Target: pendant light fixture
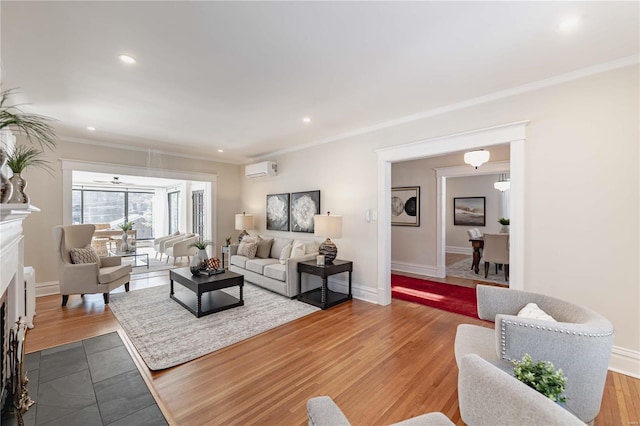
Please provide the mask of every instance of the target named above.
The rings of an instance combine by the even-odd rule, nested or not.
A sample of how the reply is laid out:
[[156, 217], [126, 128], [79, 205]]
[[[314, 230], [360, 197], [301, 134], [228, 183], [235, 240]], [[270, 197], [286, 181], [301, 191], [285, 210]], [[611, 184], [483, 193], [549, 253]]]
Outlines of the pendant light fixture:
[[481, 165], [488, 161], [490, 157], [490, 152], [485, 150], [481, 149], [479, 150], [469, 151], [464, 154], [464, 162], [471, 165], [477, 169]]
[[510, 181], [506, 174], [502, 173], [504, 174], [500, 174], [500, 176], [499, 181], [495, 182], [494, 184], [494, 188], [502, 192], [503, 192], [510, 189]]

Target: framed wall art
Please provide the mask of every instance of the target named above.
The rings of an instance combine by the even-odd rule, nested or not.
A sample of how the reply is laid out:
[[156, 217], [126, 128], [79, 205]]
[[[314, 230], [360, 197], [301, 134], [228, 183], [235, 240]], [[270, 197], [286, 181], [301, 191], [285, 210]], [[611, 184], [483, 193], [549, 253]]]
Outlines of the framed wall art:
[[289, 224], [290, 220], [289, 211], [290, 193], [285, 193], [281, 194], [268, 194], [266, 197], [266, 230], [289, 231]]
[[420, 186], [412, 186], [410, 187], [395, 187], [391, 189], [391, 224], [395, 226], [420, 226]]
[[485, 209], [486, 197], [461, 197], [459, 198], [454, 198], [454, 225], [473, 226], [485, 226]]
[[314, 233], [314, 216], [320, 213], [320, 190], [315, 191], [311, 191], [291, 193], [291, 206], [290, 210], [291, 226], [291, 231], [296, 232]]

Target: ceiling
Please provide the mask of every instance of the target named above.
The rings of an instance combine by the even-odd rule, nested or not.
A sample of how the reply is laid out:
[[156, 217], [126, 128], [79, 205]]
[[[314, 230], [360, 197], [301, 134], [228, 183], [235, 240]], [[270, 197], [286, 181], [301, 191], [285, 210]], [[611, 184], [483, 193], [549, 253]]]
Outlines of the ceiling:
[[[30, 103], [23, 109], [57, 118], [58, 135], [71, 140], [115, 144], [202, 156], [218, 161], [243, 163], [278, 152], [334, 140], [424, 112], [595, 65], [639, 55], [639, 2], [372, 2], [112, 2], [108, 1], [66, 2], [1, 1], [1, 30], [2, 88], [21, 87], [18, 101]], [[562, 32], [558, 27], [563, 19], [580, 15], [580, 24], [574, 31]], [[123, 53], [133, 56], [138, 63], [127, 66], [117, 59]]]

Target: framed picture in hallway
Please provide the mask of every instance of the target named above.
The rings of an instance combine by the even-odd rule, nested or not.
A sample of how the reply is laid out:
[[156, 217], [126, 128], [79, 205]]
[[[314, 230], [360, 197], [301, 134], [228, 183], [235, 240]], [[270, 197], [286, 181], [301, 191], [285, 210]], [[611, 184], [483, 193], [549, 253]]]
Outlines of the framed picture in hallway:
[[459, 198], [454, 198], [454, 225], [471, 226], [485, 226], [485, 209], [486, 197], [461, 197]]
[[395, 226], [411, 226], [420, 227], [420, 186], [412, 186], [410, 187], [395, 187], [391, 189], [391, 224]]

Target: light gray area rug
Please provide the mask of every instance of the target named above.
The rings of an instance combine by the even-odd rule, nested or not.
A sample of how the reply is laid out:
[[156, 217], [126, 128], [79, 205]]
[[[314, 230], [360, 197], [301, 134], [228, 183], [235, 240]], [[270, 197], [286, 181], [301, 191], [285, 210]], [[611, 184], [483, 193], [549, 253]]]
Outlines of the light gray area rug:
[[481, 259], [478, 275], [471, 269], [472, 259], [470, 256], [469, 258], [457, 262], [447, 267], [446, 274], [450, 276], [494, 283], [508, 285], [508, 283], [505, 279], [504, 270], [499, 269], [497, 274], [495, 274], [495, 264], [490, 263], [489, 273], [487, 278], [484, 277], [484, 263]]
[[[184, 363], [320, 310], [311, 305], [284, 297], [251, 284], [245, 282], [243, 294], [245, 305], [198, 318], [169, 297], [169, 284], [125, 293], [112, 294], [109, 306], [143, 359], [151, 370], [161, 370]], [[235, 287], [223, 291], [237, 298], [239, 289]], [[176, 283], [174, 287], [176, 291], [188, 291]]]
[[136, 274], [153, 272], [169, 270], [174, 268], [188, 266], [186, 263], [182, 263], [174, 267], [172, 260], [170, 260], [168, 264], [162, 261], [155, 259], [150, 254], [149, 261], [149, 268], [142, 264], [146, 259], [142, 257], [138, 257], [136, 263], [140, 266], [135, 266], [133, 263], [132, 258], [123, 258], [122, 260], [123, 264], [131, 264], [133, 267], [132, 274]]

